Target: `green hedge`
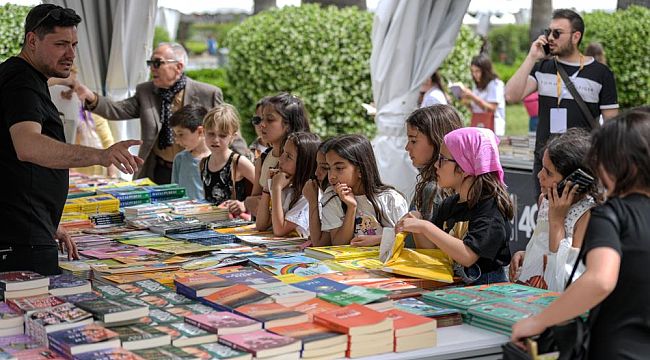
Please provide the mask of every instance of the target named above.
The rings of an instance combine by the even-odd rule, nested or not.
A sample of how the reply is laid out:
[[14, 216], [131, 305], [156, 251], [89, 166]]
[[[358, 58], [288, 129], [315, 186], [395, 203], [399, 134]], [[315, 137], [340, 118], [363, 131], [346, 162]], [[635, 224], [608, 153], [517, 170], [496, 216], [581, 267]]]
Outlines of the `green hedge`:
[[231, 92], [231, 86], [228, 80], [226, 71], [222, 68], [215, 68], [213, 69], [206, 69], [192, 70], [186, 71], [186, 75], [192, 79], [201, 82], [207, 83], [218, 87], [222, 90], [225, 102], [232, 103]]
[[164, 27], [156, 26], [154, 29], [154, 33], [153, 46], [154, 50], [160, 43], [166, 42], [170, 42], [170, 36], [168, 32]]
[[591, 42], [600, 42], [605, 49], [608, 65], [616, 77], [619, 105], [623, 108], [650, 104], [650, 67], [647, 62], [650, 57], [650, 9], [644, 7], [632, 6], [627, 9], [613, 13], [597, 12], [584, 14], [585, 28], [585, 34], [581, 45], [584, 49]]
[[0, 7], [0, 62], [5, 60], [11, 56], [17, 55], [20, 51], [23, 40], [24, 28], [24, 22], [28, 12], [31, 10], [32, 7], [15, 5], [8, 3]]
[[[373, 14], [350, 7], [342, 9], [332, 7], [322, 8], [317, 5], [303, 5], [299, 7], [286, 7], [262, 12], [244, 21], [227, 34], [225, 45], [230, 50], [229, 57], [228, 78], [233, 85], [232, 102], [238, 108], [244, 120], [253, 114], [255, 103], [262, 97], [284, 91], [288, 91], [301, 97], [304, 101], [310, 114], [310, 123], [313, 131], [323, 136], [360, 132], [372, 137], [375, 131], [373, 119], [367, 116], [361, 105], [372, 101], [369, 61], [371, 50], [370, 32], [372, 28]], [[243, 132], [250, 135], [254, 129], [245, 121]]]
[[[447, 83], [452, 82], [461, 82], [471, 88], [473, 84], [471, 73], [470, 65], [472, 57], [476, 56], [480, 51], [482, 41], [467, 25], [462, 25], [461, 29], [454, 48], [443, 63], [440, 69], [440, 73]], [[453, 98], [452, 103], [468, 120], [470, 113], [466, 106], [462, 105], [459, 100]]]
[[525, 58], [530, 48], [529, 29], [529, 25], [511, 24], [495, 27], [488, 32], [488, 39], [490, 46], [490, 53], [493, 62], [499, 62], [511, 65], [518, 60]]

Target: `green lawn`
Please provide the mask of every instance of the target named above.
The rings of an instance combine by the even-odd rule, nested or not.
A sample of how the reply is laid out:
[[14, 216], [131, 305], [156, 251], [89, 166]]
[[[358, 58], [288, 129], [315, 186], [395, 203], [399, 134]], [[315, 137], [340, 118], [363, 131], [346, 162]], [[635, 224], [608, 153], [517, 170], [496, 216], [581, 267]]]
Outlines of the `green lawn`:
[[516, 104], [512, 105], [506, 105], [506, 135], [518, 135], [516, 136], [528, 135], [528, 129], [529, 117], [523, 105], [524, 104]]

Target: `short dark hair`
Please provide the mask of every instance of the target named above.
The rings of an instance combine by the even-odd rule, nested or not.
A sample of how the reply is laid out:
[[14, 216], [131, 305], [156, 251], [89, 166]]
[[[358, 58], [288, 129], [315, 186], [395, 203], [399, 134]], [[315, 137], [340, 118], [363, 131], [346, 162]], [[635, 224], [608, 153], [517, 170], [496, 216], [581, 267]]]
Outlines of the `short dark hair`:
[[582, 18], [579, 14], [572, 10], [568, 9], [558, 9], [552, 12], [552, 19], [565, 19], [569, 21], [571, 25], [572, 31], [576, 32], [577, 30], [581, 34], [577, 45], [579, 46], [584, 35], [585, 26]]
[[472, 58], [471, 65], [478, 67], [481, 71], [481, 78], [479, 82], [477, 82], [474, 80], [477, 88], [481, 90], [485, 89], [489, 83], [493, 80], [498, 78], [497, 74], [494, 72], [491, 60], [488, 56], [484, 54], [480, 54]]
[[25, 38], [28, 32], [34, 32], [41, 39], [46, 35], [54, 32], [54, 27], [76, 27], [82, 20], [80, 16], [72, 9], [50, 4], [40, 4], [30, 10], [26, 18], [24, 28], [24, 34]]
[[169, 119], [169, 123], [171, 127], [181, 127], [186, 128], [193, 132], [195, 132], [199, 126], [203, 126], [203, 121], [208, 111], [203, 106], [191, 104], [190, 105], [186, 105], [178, 111], [173, 114]]
[[[632, 190], [650, 190], [650, 108], [642, 107], [629, 110], [612, 119], [606, 121], [601, 129], [594, 133], [592, 140], [592, 146], [588, 154], [589, 163], [593, 169], [603, 169], [616, 183], [615, 188], [612, 194], [608, 194], [608, 197], [618, 196]], [[598, 176], [602, 175], [598, 170]]]

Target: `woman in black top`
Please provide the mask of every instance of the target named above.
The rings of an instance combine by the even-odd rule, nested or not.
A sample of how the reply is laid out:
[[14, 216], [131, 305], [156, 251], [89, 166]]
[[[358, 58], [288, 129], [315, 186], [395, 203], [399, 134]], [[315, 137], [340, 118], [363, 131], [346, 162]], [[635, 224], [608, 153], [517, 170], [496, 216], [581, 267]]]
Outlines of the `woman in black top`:
[[606, 203], [593, 210], [583, 244], [584, 248], [586, 270], [581, 277], [569, 286], [564, 294], [540, 314], [519, 322], [513, 326], [512, 339], [516, 341], [542, 332], [545, 328], [573, 318], [591, 309], [589, 319], [591, 338], [588, 348], [588, 359], [647, 359], [650, 354], [650, 277], [646, 269], [650, 261], [650, 111], [637, 109], [606, 122], [602, 129], [594, 135], [589, 156], [592, 167], [599, 170], [600, 180], [607, 189], [608, 199]]

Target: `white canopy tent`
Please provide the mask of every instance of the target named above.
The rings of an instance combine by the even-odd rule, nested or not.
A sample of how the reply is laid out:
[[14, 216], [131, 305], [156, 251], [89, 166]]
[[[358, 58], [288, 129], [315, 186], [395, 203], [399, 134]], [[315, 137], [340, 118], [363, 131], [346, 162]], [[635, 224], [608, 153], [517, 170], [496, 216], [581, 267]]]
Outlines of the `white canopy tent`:
[[[43, 2], [74, 9], [83, 19], [78, 28], [78, 36], [79, 42], [76, 63], [79, 69], [78, 80], [100, 95], [108, 96], [115, 100], [121, 100], [133, 95], [137, 84], [148, 80], [149, 72], [146, 62], [152, 52], [153, 33], [157, 0], [103, 0], [93, 1], [71, 0], [47, 0]], [[140, 123], [136, 119], [110, 123], [116, 141], [127, 139], [140, 139]]]
[[435, 72], [454, 46], [464, 16], [470, 0], [382, 0], [376, 10], [372, 34], [371, 74], [374, 100], [377, 108], [376, 122], [378, 131], [373, 141], [373, 145], [381, 177], [385, 183], [393, 185], [410, 200], [414, 191], [417, 172], [405, 150], [406, 138], [405, 119], [416, 107], [419, 86], [428, 77]]

